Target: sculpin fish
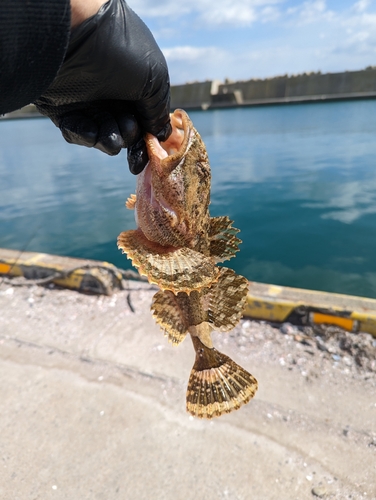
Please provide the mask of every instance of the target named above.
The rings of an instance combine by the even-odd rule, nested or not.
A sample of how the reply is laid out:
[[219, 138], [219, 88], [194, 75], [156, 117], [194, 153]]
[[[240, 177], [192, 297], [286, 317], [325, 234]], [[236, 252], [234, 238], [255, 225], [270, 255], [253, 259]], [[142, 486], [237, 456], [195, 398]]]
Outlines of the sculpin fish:
[[239, 240], [236, 235], [240, 231], [232, 226], [232, 221], [227, 217], [209, 217], [211, 172], [205, 145], [185, 111], [177, 109], [171, 116], [173, 132], [166, 142], [159, 143], [156, 137], [149, 134], [145, 137], [149, 158], [149, 162], [137, 180], [137, 193], [129, 197], [126, 203], [127, 208], [135, 209], [137, 229], [121, 233], [118, 238], [118, 247], [124, 252], [141, 274], [147, 276], [150, 283], [157, 284], [160, 288], [153, 298], [151, 307], [154, 318], [174, 345], [180, 344], [189, 332], [196, 354], [196, 358], [189, 380], [186, 399], [188, 412], [197, 417], [211, 418], [237, 409], [253, 397], [257, 389], [257, 380], [227, 356], [213, 348], [211, 334], [213, 330], [226, 332], [234, 328], [241, 318], [248, 291], [248, 281], [230, 269], [217, 264], [233, 257], [238, 250]]

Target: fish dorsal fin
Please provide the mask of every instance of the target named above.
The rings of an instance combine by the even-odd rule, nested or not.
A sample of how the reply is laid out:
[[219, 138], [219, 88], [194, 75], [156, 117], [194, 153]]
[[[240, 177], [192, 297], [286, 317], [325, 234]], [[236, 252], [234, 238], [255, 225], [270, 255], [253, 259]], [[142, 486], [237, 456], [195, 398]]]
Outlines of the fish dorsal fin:
[[196, 351], [196, 360], [191, 372], [188, 384], [186, 399], [186, 403], [187, 411], [196, 417], [209, 419], [238, 409], [249, 401], [256, 393], [258, 386], [257, 380], [251, 374], [235, 363], [232, 359], [213, 348], [206, 347], [197, 337], [191, 337]]
[[136, 201], [137, 198], [135, 194], [131, 194], [126, 201], [125, 205], [127, 209], [133, 210], [135, 209]]
[[212, 217], [210, 220], [210, 227], [208, 232], [208, 236], [210, 241], [210, 253], [215, 260], [215, 262], [222, 262], [231, 258], [232, 258], [239, 249], [238, 247], [241, 241], [236, 235], [239, 231], [239, 229], [232, 227], [233, 221], [226, 216], [219, 217]]
[[219, 270], [214, 264], [213, 259], [193, 250], [189, 248], [183, 248], [165, 247], [157, 243], [148, 240], [141, 230], [137, 229], [123, 232], [118, 236], [118, 247], [132, 260], [132, 264], [137, 268], [140, 274], [146, 276], [151, 284], [156, 284], [163, 290], [170, 290], [175, 293], [182, 292], [189, 293], [194, 290], [200, 290], [211, 285], [216, 281], [219, 274]]
[[231, 269], [223, 267], [220, 270], [220, 274], [217, 282], [210, 287], [210, 289], [204, 291], [202, 299], [206, 306], [207, 312], [207, 321], [212, 324], [215, 329], [224, 332], [228, 331], [235, 327], [240, 320], [242, 316], [246, 302], [248, 291], [248, 280], [242, 276], [238, 275]]
[[178, 297], [170, 291], [158, 291], [153, 298], [151, 308], [153, 312], [153, 316], [156, 321], [164, 331], [169, 340], [173, 345], [177, 345], [184, 340], [190, 325], [184, 310], [179, 306]]

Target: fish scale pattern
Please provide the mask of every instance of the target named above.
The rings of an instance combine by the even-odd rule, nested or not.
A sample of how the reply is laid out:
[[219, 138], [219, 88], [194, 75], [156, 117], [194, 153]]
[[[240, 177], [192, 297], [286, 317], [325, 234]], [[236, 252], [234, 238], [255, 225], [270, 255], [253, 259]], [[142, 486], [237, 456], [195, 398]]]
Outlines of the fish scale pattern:
[[[174, 150], [173, 155], [160, 154], [154, 139], [150, 145], [148, 171], [139, 177], [137, 194], [129, 197], [126, 206], [137, 211], [138, 229], [121, 233], [118, 239], [118, 246], [149, 281], [161, 288], [153, 298], [151, 307], [154, 318], [173, 345], [179, 345], [189, 334], [196, 354], [196, 359], [189, 378], [186, 399], [187, 412], [197, 417], [209, 419], [236, 410], [250, 401], [257, 391], [258, 383], [253, 376], [227, 356], [214, 349], [211, 337], [212, 330], [227, 332], [236, 326], [242, 316], [248, 292], [248, 281], [230, 269], [216, 265], [235, 256], [241, 241], [237, 236], [239, 230], [232, 226], [233, 222], [227, 216], [209, 217], [210, 189], [210, 168], [204, 144], [185, 111], [177, 110], [171, 117], [173, 127], [179, 127], [183, 134], [172, 133], [172, 137], [183, 137], [177, 144], [174, 139], [164, 144], [165, 151]], [[166, 223], [162, 233], [176, 232], [178, 227], [190, 227], [195, 233], [195, 237], [184, 238], [184, 233], [178, 235], [183, 244], [179, 247], [167, 247], [158, 241], [148, 239], [144, 233], [155, 236], [156, 240], [161, 232], [150, 226], [156, 219], [147, 216], [149, 208], [147, 196], [152, 200], [150, 206], [153, 211], [169, 209], [172, 228]], [[200, 186], [202, 205], [197, 211], [197, 196], [191, 186]]]

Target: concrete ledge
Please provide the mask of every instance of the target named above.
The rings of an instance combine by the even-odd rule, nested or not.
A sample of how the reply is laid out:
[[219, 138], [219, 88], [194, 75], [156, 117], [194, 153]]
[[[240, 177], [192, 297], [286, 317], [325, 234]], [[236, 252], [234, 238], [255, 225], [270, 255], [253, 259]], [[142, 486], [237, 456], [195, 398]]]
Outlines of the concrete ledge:
[[370, 333], [376, 337], [376, 300], [367, 298], [317, 291], [250, 282], [247, 302], [244, 315], [254, 318], [277, 322], [289, 321], [294, 324], [306, 325], [311, 324], [326, 324], [335, 325], [349, 331], [356, 332], [360, 331]]
[[111, 264], [104, 262], [53, 255], [43, 253], [27, 252], [22, 252], [14, 250], [0, 248], [0, 275], [15, 277], [22, 277], [25, 284], [44, 284], [53, 283], [60, 286], [84, 292], [109, 295], [116, 289], [121, 288], [122, 273], [115, 267]]
[[304, 329], [285, 324], [280, 328], [267, 322], [242, 320], [234, 331], [212, 335], [215, 347], [251, 372], [259, 380], [259, 390], [252, 401], [238, 411], [211, 421], [196, 420], [185, 412], [185, 397], [188, 377], [195, 357], [189, 338], [176, 348], [170, 344], [152, 318], [149, 308], [156, 288], [141, 282], [124, 282], [124, 289], [107, 296], [80, 294], [72, 290], [37, 287], [17, 287], [2, 282], [0, 277], [0, 419], [1, 437], [0, 500], [151, 500], [277, 500], [313, 500], [318, 497], [332, 500], [376, 498], [375, 467], [375, 422], [376, 402], [375, 351], [370, 334], [356, 335], [342, 331], [318, 338]]
[[223, 98], [221, 99], [213, 99], [211, 103], [204, 109], [216, 109], [238, 107], [266, 106], [271, 105], [295, 104], [308, 103], [327, 102], [351, 100], [368, 99], [376, 98], [376, 92], [353, 92], [349, 93], [327, 94], [292, 96], [283, 97], [263, 98], [248, 100], [238, 101], [233, 97], [233, 93], [226, 94], [222, 94]]
[[[273, 285], [254, 282], [250, 282], [246, 306], [244, 312], [244, 316], [274, 322], [288, 322], [299, 325], [320, 324], [335, 325], [352, 332], [367, 332], [376, 337], [376, 300], [367, 298]], [[132, 279], [141, 280], [140, 276], [134, 271], [123, 271], [106, 262], [87, 260], [40, 253], [18, 251], [0, 248], [0, 275], [12, 277], [23, 277], [23, 284], [39, 284], [44, 285], [51, 282], [63, 287], [85, 292], [109, 295], [116, 289], [122, 289], [122, 278], [126, 277]]]

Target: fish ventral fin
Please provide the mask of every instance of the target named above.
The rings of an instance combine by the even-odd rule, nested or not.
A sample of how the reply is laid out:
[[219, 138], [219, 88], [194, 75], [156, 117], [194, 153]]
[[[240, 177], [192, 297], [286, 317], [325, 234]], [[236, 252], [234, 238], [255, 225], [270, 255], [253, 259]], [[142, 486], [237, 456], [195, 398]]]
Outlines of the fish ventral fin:
[[217, 280], [219, 273], [219, 269], [214, 264], [213, 259], [191, 249], [186, 247], [182, 248], [166, 247], [151, 241], [147, 238], [140, 229], [123, 232], [118, 236], [118, 248], [124, 252], [138, 270], [140, 274], [146, 276], [149, 282], [157, 285], [163, 290], [169, 290], [175, 293], [182, 292], [189, 293], [194, 290], [200, 290], [211, 285]]
[[155, 321], [159, 324], [170, 342], [174, 345], [178, 345], [185, 337], [189, 328], [205, 322], [213, 328], [222, 332], [227, 332], [236, 326], [242, 317], [248, 291], [248, 281], [243, 277], [236, 274], [233, 270], [226, 268], [220, 268], [218, 281], [209, 288], [205, 288], [202, 292], [194, 291], [189, 294], [180, 292], [176, 295], [170, 291], [159, 291], [154, 295], [151, 307]]
[[177, 345], [184, 340], [190, 325], [183, 309], [179, 305], [177, 296], [170, 291], [158, 291], [153, 298], [151, 308], [153, 312], [153, 316], [156, 321], [164, 331], [169, 340], [173, 345]]
[[226, 216], [222, 216], [220, 217], [212, 217], [210, 220], [210, 225], [208, 235], [210, 242], [210, 253], [215, 260], [216, 263], [231, 259], [239, 250], [238, 246], [242, 242], [236, 235], [240, 230], [236, 228], [232, 227], [233, 221]]
[[136, 209], [135, 208], [137, 198], [135, 194], [131, 194], [128, 198], [125, 203], [126, 208], [132, 210]]
[[238, 409], [243, 405], [249, 402], [256, 392], [258, 387], [257, 380], [250, 374], [227, 356], [221, 353], [214, 348], [208, 348], [200, 341], [198, 337], [191, 337], [196, 351], [196, 360], [190, 375], [187, 391], [186, 402], [187, 411], [192, 415], [201, 418], [205, 418], [209, 419]]
[[217, 330], [224, 332], [228, 331], [235, 327], [242, 317], [245, 306], [248, 293], [248, 281], [245, 277], [238, 275], [230, 268], [221, 267], [218, 281], [209, 289], [204, 291], [203, 302], [205, 303], [207, 311], [207, 321]]

